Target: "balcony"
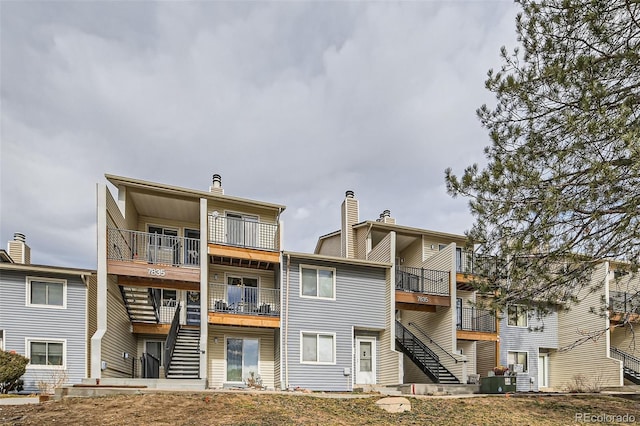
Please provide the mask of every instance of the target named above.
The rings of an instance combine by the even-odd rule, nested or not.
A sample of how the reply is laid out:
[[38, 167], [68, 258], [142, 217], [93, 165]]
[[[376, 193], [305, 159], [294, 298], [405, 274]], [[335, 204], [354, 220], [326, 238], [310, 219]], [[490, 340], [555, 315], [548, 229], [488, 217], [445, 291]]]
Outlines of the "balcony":
[[107, 251], [108, 273], [112, 274], [133, 276], [147, 278], [156, 278], [182, 281], [199, 282], [200, 272], [200, 240], [191, 238], [128, 230], [109, 228], [107, 232]]
[[614, 322], [623, 322], [625, 319], [631, 322], [636, 322], [640, 320], [640, 293], [631, 293], [615, 291], [609, 291], [609, 302], [610, 320]]
[[471, 291], [475, 289], [470, 285], [473, 277], [487, 277], [496, 276], [499, 270], [497, 258], [494, 256], [479, 255], [474, 253], [460, 250], [457, 250], [456, 255], [456, 281], [458, 285], [458, 289]]
[[245, 218], [238, 218], [218, 215], [211, 213], [208, 217], [208, 229], [209, 255], [213, 256], [212, 262], [220, 264], [225, 264], [231, 266], [245, 267], [261, 269], [273, 269], [275, 264], [279, 263], [280, 237], [278, 224], [262, 222]]
[[496, 331], [496, 316], [490, 311], [478, 309], [472, 307], [470, 308], [457, 308], [457, 330], [473, 331], [495, 333]]
[[435, 306], [450, 306], [450, 280], [448, 272], [421, 268], [397, 266], [396, 271], [396, 302], [399, 309], [434, 311]]
[[261, 288], [242, 285], [210, 284], [209, 289], [209, 301], [208, 305], [209, 315], [209, 323], [225, 325], [240, 325], [260, 327], [279, 327], [280, 319], [280, 289]]

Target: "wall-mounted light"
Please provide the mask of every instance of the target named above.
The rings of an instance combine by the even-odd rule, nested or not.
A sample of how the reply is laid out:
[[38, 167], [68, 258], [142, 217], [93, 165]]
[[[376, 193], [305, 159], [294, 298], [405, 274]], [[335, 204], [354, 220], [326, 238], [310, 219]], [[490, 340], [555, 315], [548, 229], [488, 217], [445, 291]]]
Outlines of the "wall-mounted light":
[[218, 275], [216, 272], [213, 277], [214, 277], [214, 280], [218, 280]]
[[214, 337], [214, 344], [218, 344], [218, 337]]

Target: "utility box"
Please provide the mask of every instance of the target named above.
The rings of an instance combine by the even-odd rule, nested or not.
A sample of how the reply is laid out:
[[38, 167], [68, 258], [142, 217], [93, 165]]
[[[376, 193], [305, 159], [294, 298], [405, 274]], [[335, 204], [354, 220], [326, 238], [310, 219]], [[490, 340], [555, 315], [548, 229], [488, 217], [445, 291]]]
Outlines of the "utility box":
[[495, 394], [511, 392], [516, 392], [516, 376], [494, 376], [492, 377], [485, 377], [481, 378], [480, 389], [480, 393], [489, 394]]

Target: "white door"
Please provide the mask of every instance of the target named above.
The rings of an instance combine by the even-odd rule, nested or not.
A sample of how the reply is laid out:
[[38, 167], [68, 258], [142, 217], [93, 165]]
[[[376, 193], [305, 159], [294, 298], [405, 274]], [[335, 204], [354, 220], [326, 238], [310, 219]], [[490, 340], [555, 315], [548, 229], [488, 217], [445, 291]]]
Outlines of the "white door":
[[538, 388], [544, 388], [548, 387], [548, 366], [549, 368], [548, 359], [548, 354], [539, 354], [538, 359]]
[[360, 384], [376, 384], [376, 341], [375, 337], [356, 337], [356, 372], [355, 383]]

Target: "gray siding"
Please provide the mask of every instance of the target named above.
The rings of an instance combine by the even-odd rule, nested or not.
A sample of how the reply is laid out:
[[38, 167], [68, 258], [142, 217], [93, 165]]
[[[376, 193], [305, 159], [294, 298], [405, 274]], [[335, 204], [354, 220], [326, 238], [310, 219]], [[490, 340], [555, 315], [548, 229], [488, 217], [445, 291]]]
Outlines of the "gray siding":
[[[23, 379], [25, 383], [25, 390], [32, 392], [38, 391], [38, 381], [54, 382], [64, 378], [63, 383], [79, 383], [86, 375], [87, 338], [86, 315], [87, 289], [80, 276], [70, 276], [58, 274], [31, 273], [24, 271], [0, 271], [0, 327], [5, 333], [5, 350], [9, 351], [13, 350], [26, 356], [26, 339], [38, 340], [57, 339], [65, 339], [64, 354], [66, 370], [51, 370], [28, 367]], [[67, 283], [66, 309], [26, 306], [26, 276], [46, 278], [65, 279]]]
[[[284, 268], [285, 274], [290, 273], [289, 279], [290, 293], [289, 297], [288, 328], [283, 328], [283, 332], [288, 332], [288, 358], [289, 362], [288, 375], [289, 382], [285, 386], [328, 391], [340, 391], [351, 390], [354, 376], [344, 376], [344, 369], [349, 368], [353, 374], [353, 358], [354, 330], [382, 331], [385, 327], [385, 307], [386, 270], [382, 268], [328, 263], [324, 261], [299, 260], [292, 257], [290, 267], [285, 263]], [[307, 265], [336, 268], [336, 300], [325, 300], [300, 297], [299, 267], [301, 263]], [[301, 364], [301, 331], [335, 333], [335, 364], [329, 365]], [[377, 339], [377, 374], [380, 375], [380, 339]], [[286, 300], [286, 289], [282, 299]]]
[[[507, 367], [507, 353], [510, 351], [527, 352], [528, 371], [525, 373], [519, 373], [517, 381], [517, 391], [538, 391], [538, 357], [540, 348], [551, 349], [558, 349], [558, 316], [555, 311], [546, 316], [541, 318], [536, 313], [530, 313], [528, 321], [528, 327], [521, 327], [509, 326], [506, 311], [500, 323], [500, 364]], [[530, 378], [533, 378], [533, 383], [530, 382]]]

